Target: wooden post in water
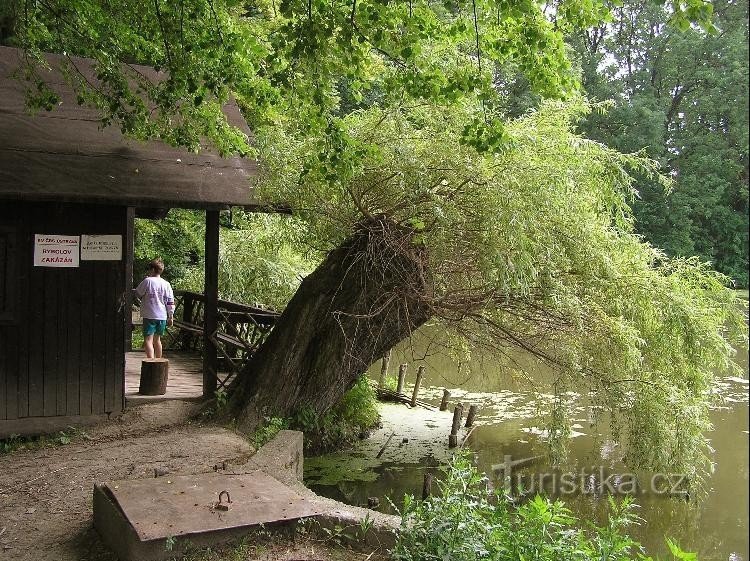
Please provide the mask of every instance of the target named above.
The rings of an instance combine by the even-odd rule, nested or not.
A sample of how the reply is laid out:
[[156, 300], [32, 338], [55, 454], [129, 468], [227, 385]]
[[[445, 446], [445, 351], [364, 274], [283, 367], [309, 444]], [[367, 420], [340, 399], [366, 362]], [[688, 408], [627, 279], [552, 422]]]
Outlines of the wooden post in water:
[[387, 354], [383, 356], [382, 360], [381, 369], [378, 386], [379, 388], [383, 388], [385, 384], [386, 377], [387, 377], [390, 360], [391, 358], [392, 350], [389, 350]]
[[421, 365], [418, 368], [415, 384], [413, 391], [411, 402], [411, 407], [416, 407], [417, 398], [423, 376], [424, 374], [425, 366]]
[[432, 484], [433, 480], [433, 475], [427, 471], [424, 476], [423, 488], [422, 495], [422, 499], [425, 500], [431, 495]]
[[469, 408], [467, 415], [465, 426], [466, 428], [472, 427], [475, 418], [477, 413], [477, 406], [472, 404]]
[[448, 406], [448, 401], [450, 398], [450, 392], [446, 389], [443, 390], [443, 395], [441, 403], [439, 409], [441, 411], [446, 411]]
[[407, 369], [409, 364], [404, 363], [399, 366], [398, 381], [396, 392], [398, 394], [403, 394], [404, 382], [405, 378]]
[[458, 444], [458, 430], [460, 426], [463, 411], [463, 407], [462, 403], [459, 403], [455, 406], [454, 411], [451, 433], [449, 437], [449, 448], [455, 448]]

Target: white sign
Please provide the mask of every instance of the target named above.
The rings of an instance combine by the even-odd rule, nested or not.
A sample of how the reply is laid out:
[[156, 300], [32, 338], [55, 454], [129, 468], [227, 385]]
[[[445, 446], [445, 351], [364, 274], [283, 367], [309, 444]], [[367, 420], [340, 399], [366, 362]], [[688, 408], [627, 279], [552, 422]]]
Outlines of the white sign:
[[81, 235], [81, 260], [122, 260], [122, 235]]
[[34, 266], [47, 267], [79, 267], [79, 236], [53, 235], [35, 234], [34, 255]]

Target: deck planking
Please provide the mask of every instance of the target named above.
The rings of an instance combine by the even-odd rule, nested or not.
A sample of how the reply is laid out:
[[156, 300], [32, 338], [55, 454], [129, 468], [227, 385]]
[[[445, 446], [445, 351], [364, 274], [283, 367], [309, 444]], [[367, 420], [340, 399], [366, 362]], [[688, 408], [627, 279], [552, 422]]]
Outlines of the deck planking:
[[189, 353], [165, 352], [164, 358], [169, 359], [169, 375], [166, 394], [159, 396], [146, 396], [138, 394], [140, 379], [141, 362], [145, 357], [144, 351], [132, 351], [126, 353], [125, 368], [125, 398], [128, 406], [142, 403], [160, 401], [172, 399], [189, 400], [198, 400], [202, 399], [203, 390], [202, 385], [202, 360], [199, 353]]

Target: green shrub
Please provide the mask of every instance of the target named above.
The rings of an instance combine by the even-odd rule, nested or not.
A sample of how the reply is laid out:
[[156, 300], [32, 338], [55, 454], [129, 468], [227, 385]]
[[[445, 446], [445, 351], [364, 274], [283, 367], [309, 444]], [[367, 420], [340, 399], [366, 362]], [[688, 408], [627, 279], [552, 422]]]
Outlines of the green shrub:
[[282, 430], [288, 428], [288, 421], [285, 419], [277, 417], [265, 418], [263, 424], [256, 429], [251, 441], [257, 450], [258, 449], [271, 440]]
[[[640, 544], [629, 537], [624, 531], [639, 520], [633, 512], [634, 505], [629, 498], [619, 503], [610, 498], [609, 522], [603, 527], [586, 524], [586, 530], [561, 501], [551, 501], [539, 496], [517, 507], [506, 496], [489, 494], [484, 489], [484, 478], [476, 471], [467, 455], [456, 457], [446, 470], [445, 477], [439, 484], [440, 494], [421, 502], [407, 495], [404, 502], [401, 527], [392, 557], [397, 561], [436, 561], [448, 559], [452, 561], [595, 561], [650, 561]], [[694, 554], [686, 553], [669, 540], [667, 542], [674, 559], [684, 561], [697, 560]]]
[[341, 401], [321, 417], [309, 408], [303, 408], [296, 413], [291, 421], [292, 428], [303, 431], [305, 435], [305, 447], [307, 452], [319, 453], [335, 448], [339, 448], [368, 433], [379, 421], [379, 415], [377, 407], [377, 397], [371, 381], [366, 376], [362, 376], [349, 391], [345, 393]]

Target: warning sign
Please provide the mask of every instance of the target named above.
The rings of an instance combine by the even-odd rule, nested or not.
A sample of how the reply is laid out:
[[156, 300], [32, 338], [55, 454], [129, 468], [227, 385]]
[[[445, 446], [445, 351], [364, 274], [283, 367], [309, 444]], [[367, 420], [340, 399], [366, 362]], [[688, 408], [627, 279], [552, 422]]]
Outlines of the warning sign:
[[81, 260], [122, 260], [122, 235], [81, 235]]
[[35, 234], [34, 255], [34, 266], [47, 267], [79, 267], [79, 236]]

